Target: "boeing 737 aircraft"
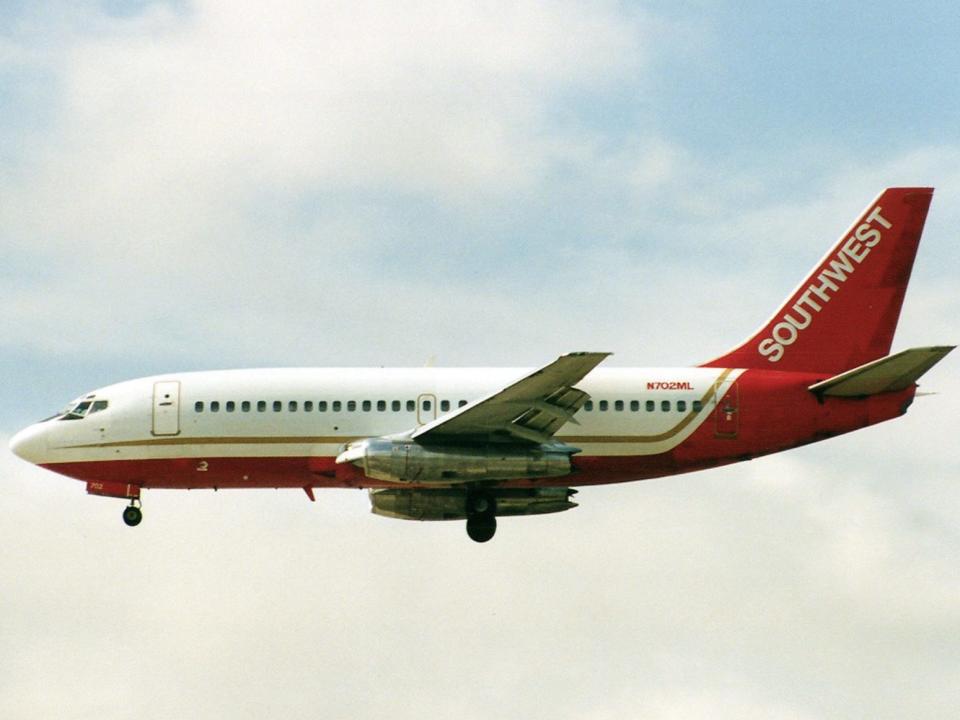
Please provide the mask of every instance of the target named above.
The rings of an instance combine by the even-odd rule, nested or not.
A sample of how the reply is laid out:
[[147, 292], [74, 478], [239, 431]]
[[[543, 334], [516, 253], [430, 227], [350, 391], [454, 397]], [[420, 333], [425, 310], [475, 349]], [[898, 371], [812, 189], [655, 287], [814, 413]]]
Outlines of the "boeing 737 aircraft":
[[130, 500], [122, 516], [130, 527], [141, 523], [140, 497], [145, 488], [300, 488], [313, 500], [315, 487], [368, 488], [374, 514], [414, 520], [465, 520], [469, 537], [481, 543], [494, 537], [498, 517], [558, 512], [573, 508], [574, 486], [641, 480], [724, 465], [822, 440], [903, 415], [913, 401], [919, 378], [953, 348], [941, 345], [889, 352], [933, 190], [929, 188], [891, 188], [879, 195], [758, 332], [727, 354], [690, 368], [597, 368], [609, 353], [573, 351], [538, 369], [448, 368], [394, 369], [275, 369], [177, 373], [122, 382], [81, 395], [57, 415], [24, 429], [11, 439], [12, 452], [34, 464], [84, 482], [88, 493]]

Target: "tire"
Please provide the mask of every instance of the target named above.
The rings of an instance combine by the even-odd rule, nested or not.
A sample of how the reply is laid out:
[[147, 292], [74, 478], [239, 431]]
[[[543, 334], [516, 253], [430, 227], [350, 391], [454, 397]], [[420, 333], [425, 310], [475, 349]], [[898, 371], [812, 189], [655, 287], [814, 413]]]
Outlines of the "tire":
[[139, 524], [142, 519], [142, 513], [139, 507], [129, 506], [123, 510], [123, 519], [126, 525], [133, 527]]
[[466, 524], [468, 536], [474, 541], [480, 543], [486, 542], [493, 538], [497, 527], [496, 516], [480, 516], [468, 519]]

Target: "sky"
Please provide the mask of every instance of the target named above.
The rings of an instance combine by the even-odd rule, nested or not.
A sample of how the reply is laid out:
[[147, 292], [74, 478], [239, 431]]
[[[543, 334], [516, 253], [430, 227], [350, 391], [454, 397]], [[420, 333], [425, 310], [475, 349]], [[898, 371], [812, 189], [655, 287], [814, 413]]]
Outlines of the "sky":
[[123, 379], [163, 372], [261, 366], [538, 366], [568, 351], [613, 351], [609, 366], [684, 366], [710, 359], [738, 343], [765, 319], [882, 188], [900, 184], [937, 188], [893, 349], [958, 342], [960, 334], [956, 229], [960, 224], [960, 15], [949, 2], [892, 3], [552, 2], [23, 2], [5, 0], [0, 12], [0, 446], [0, 717], [12, 718], [504, 717], [553, 718], [953, 718], [960, 709], [960, 468], [954, 446], [960, 388], [953, 356], [931, 371], [907, 417], [827, 442], [711, 472], [580, 491], [574, 511], [544, 517], [505, 519], [492, 543], [471, 544], [459, 523], [400, 522], [372, 516], [362, 491], [323, 491], [314, 503], [294, 491], [146, 492], [143, 524], [131, 531], [120, 520], [122, 501], [86, 496], [82, 484], [33, 468], [5, 451], [9, 436], [85, 391]]

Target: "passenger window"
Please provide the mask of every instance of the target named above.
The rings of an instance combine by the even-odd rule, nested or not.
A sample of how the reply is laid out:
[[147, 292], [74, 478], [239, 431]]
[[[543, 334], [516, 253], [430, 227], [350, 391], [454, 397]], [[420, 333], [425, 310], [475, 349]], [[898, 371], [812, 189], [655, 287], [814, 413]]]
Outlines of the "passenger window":
[[462, 407], [468, 404], [466, 400], [459, 400], [458, 403], [458, 407]]
[[683, 400], [679, 400], [677, 403], [677, 410], [680, 412], [685, 412], [686, 410], [687, 403]]
[[372, 403], [368, 400], [364, 400], [363, 402], [362, 400], [362, 408], [364, 412], [368, 412], [370, 411], [372, 407]]
[[429, 400], [424, 400], [422, 403], [423, 410], [426, 411], [431, 411], [432, 407], [432, 402]]
[[391, 410], [394, 412], [399, 412], [401, 409], [401, 402], [398, 400], [393, 400], [391, 404]]
[[584, 407], [583, 405], [585, 411], [589, 412], [593, 411], [593, 400], [589, 400], [584, 403]]
[[665, 412], [669, 412], [671, 409], [671, 401], [666, 400], [661, 402], [661, 410]]
[[342, 405], [341, 401], [333, 401], [332, 404], [332, 411], [335, 412], [339, 412], [341, 411]]
[[377, 403], [377, 411], [382, 412], [386, 410], [386, 401], [382, 400], [378, 400]]
[[266, 401], [261, 400], [257, 402], [257, 411], [260, 412], [265, 412], [266, 410]]
[[607, 411], [608, 409], [609, 404], [607, 400], [603, 400], [599, 401], [599, 410], [602, 411]]
[[700, 412], [702, 409], [702, 401], [698, 400], [694, 400], [692, 403], [692, 408], [694, 412]]
[[638, 400], [634, 400], [630, 401], [630, 411], [635, 412], [639, 411], [640, 405]]
[[273, 404], [273, 411], [276, 412], [280, 412], [282, 409], [282, 402], [280, 401], [274, 401]]
[[624, 407], [624, 403], [622, 400], [619, 400], [615, 401], [614, 406], [616, 411], [623, 411]]
[[288, 406], [289, 411], [292, 412], [296, 412], [298, 408], [298, 403], [295, 401], [289, 401]]
[[407, 400], [409, 401], [406, 401], [406, 408], [407, 412], [414, 412], [416, 408], [415, 401], [411, 400]]
[[204, 412], [204, 405], [203, 401], [197, 401], [194, 406], [195, 412], [200, 413]]
[[227, 401], [225, 407], [226, 411], [231, 413], [235, 411], [235, 402], [233, 401]]
[[356, 410], [356, 401], [351, 400], [347, 402], [347, 410], [351, 412], [357, 411]]
[[652, 400], [647, 400], [645, 403], [645, 407], [647, 412], [653, 412], [655, 409], [655, 402]]
[[440, 407], [441, 411], [446, 412], [450, 410], [450, 401], [448, 400], [441, 400]]
[[304, 413], [305, 412], [312, 412], [313, 408], [313, 401], [304, 401], [303, 406]]
[[327, 410], [327, 401], [318, 401], [317, 406], [318, 412], [326, 412]]
[[214, 412], [219, 412], [220, 408], [220, 404], [219, 401], [211, 401], [210, 404], [210, 411], [216, 413]]
[[241, 406], [241, 410], [246, 413], [251, 411], [251, 405], [250, 401], [242, 401]]

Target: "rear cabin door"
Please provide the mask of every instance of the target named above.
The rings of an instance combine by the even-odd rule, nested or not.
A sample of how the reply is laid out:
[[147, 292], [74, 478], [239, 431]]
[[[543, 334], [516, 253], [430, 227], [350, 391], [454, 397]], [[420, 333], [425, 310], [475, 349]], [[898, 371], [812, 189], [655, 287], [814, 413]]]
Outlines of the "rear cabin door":
[[154, 383], [153, 404], [153, 436], [166, 436], [179, 434], [179, 405], [180, 385], [179, 381], [163, 381]]
[[738, 384], [735, 380], [729, 387], [724, 395], [718, 399], [715, 411], [716, 423], [716, 436], [726, 438], [736, 438], [739, 430], [739, 399]]

